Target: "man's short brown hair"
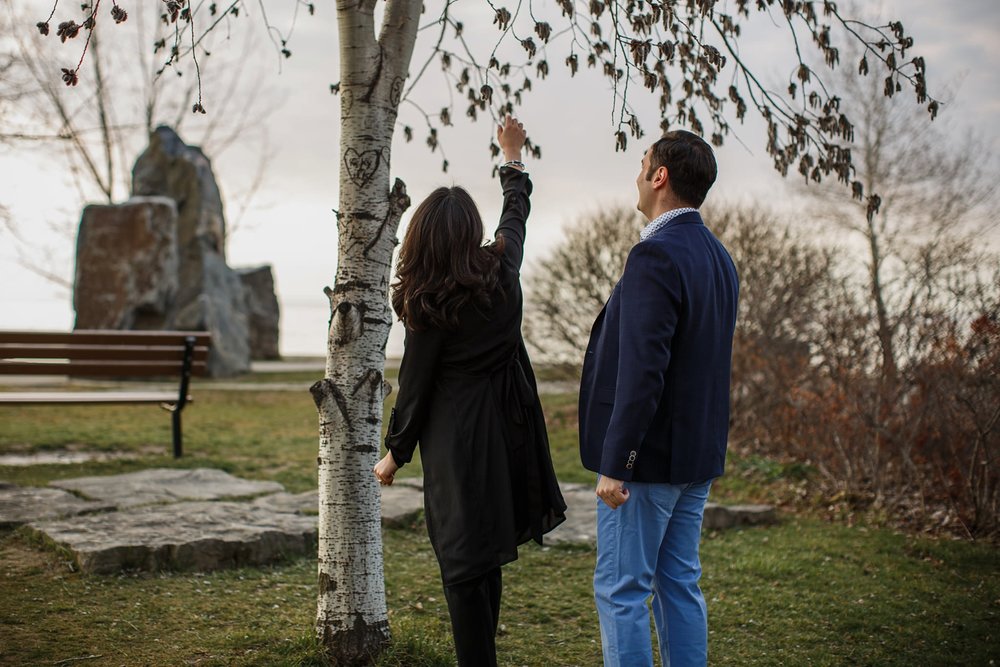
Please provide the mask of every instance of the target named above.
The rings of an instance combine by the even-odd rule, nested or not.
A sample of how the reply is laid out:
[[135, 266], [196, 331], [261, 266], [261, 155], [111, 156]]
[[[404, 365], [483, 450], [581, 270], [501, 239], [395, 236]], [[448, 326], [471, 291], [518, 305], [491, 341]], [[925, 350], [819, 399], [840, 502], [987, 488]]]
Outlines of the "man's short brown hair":
[[711, 147], [700, 136], [684, 130], [676, 130], [667, 133], [652, 145], [650, 153], [650, 166], [645, 178], [650, 181], [656, 169], [662, 166], [667, 168], [670, 187], [676, 196], [691, 207], [696, 208], [700, 207], [717, 176], [717, 164]]

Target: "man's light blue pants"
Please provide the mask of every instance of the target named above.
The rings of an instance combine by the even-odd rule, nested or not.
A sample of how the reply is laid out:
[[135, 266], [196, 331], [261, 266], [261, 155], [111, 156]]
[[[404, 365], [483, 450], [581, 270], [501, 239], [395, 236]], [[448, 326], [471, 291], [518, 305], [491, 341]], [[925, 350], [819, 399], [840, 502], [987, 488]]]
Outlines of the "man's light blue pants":
[[653, 663], [647, 602], [651, 596], [662, 664], [666, 667], [704, 667], [707, 663], [707, 613], [704, 598], [698, 584], [701, 573], [699, 546], [704, 509], [711, 485], [710, 481], [696, 484], [674, 484], [625, 482], [630, 498], [615, 511], [598, 498], [597, 525], [598, 550], [594, 581], [595, 598], [600, 624], [605, 667], [651, 667]]

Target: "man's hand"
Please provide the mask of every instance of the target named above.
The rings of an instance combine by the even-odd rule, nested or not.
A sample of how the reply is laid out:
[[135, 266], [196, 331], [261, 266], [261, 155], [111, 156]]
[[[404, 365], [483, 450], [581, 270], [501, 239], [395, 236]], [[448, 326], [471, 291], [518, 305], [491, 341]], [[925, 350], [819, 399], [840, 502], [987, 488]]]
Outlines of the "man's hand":
[[391, 453], [387, 453], [376, 465], [373, 470], [381, 485], [386, 486], [390, 486], [394, 480], [394, 474], [399, 469]]
[[506, 161], [521, 161], [521, 151], [526, 140], [526, 133], [522, 124], [517, 119], [510, 115], [507, 115], [502, 124], [497, 127], [497, 139]]
[[608, 507], [615, 510], [627, 501], [629, 497], [629, 492], [624, 486], [624, 482], [601, 475], [599, 478], [596, 490], [596, 495], [603, 500]]

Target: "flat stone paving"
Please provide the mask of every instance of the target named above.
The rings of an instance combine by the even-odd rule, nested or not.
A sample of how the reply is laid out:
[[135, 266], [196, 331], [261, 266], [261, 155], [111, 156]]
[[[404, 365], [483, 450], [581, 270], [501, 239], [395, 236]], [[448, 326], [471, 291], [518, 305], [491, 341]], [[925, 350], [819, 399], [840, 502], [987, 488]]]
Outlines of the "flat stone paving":
[[567, 505], [566, 520], [542, 538], [544, 544], [583, 544], [596, 545], [596, 498], [593, 485], [574, 483], [560, 483], [560, 489]]
[[0, 481], [0, 528], [15, 528], [31, 521], [77, 515], [93, 512], [105, 512], [116, 508], [113, 504], [101, 501], [84, 500], [66, 491], [52, 488], [22, 487]]
[[[568, 508], [566, 521], [544, 536], [544, 544], [588, 544], [596, 547], [597, 498], [594, 492], [594, 486], [589, 484], [561, 483], [560, 487]], [[744, 526], [773, 524], [777, 522], [777, 516], [774, 507], [766, 505], [723, 505], [707, 502], [704, 515], [703, 530], [707, 531], [727, 529]]]
[[180, 502], [49, 521], [31, 522], [30, 529], [73, 551], [81, 571], [99, 574], [109, 574], [124, 570], [184, 570], [203, 571], [268, 564], [286, 557], [313, 552], [316, 544], [316, 517], [269, 511], [244, 502]]
[[138, 458], [139, 454], [131, 452], [102, 452], [56, 450], [52, 451], [33, 452], [21, 454], [8, 454], [0, 455], [0, 466], [8, 466], [21, 467], [34, 465], [49, 464], [65, 465], [93, 461], [100, 461], [121, 460]]
[[[423, 495], [420, 480], [402, 479], [387, 487], [380, 487], [381, 495], [382, 525], [389, 527], [405, 527], [414, 521], [423, 509]], [[276, 512], [287, 512], [311, 515], [318, 515], [318, 490], [313, 490], [297, 494], [291, 494], [283, 492], [264, 496], [252, 501], [252, 505]]]
[[120, 508], [187, 500], [213, 500], [254, 496], [282, 491], [284, 487], [277, 482], [244, 480], [221, 470], [204, 468], [183, 469], [155, 468], [136, 472], [110, 476], [99, 476], [75, 478], [51, 482], [50, 486], [72, 491], [82, 496], [112, 503]]
[[[214, 469], [153, 469], [128, 474], [60, 480], [45, 488], [20, 487], [0, 482], [0, 528], [23, 526], [72, 551], [83, 572], [110, 573], [125, 570], [208, 570], [266, 564], [283, 558], [313, 552], [316, 544], [318, 503], [317, 490], [290, 495], [279, 483], [245, 480]], [[566, 521], [544, 537], [546, 544], [596, 544], [596, 500], [592, 484], [561, 484], [568, 508]], [[422, 480], [404, 478], [389, 487], [382, 487], [382, 525], [406, 527], [416, 520], [423, 508]], [[775, 508], [767, 506], [725, 506], [709, 503], [704, 514], [706, 531], [776, 522]]]

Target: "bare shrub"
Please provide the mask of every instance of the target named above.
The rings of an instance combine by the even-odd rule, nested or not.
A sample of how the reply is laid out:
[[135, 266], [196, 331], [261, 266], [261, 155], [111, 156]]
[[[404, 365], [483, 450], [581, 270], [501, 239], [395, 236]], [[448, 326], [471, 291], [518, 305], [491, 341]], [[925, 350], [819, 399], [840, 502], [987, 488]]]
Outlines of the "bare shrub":
[[568, 375], [578, 374], [592, 324], [620, 277], [629, 251], [637, 241], [645, 222], [638, 212], [624, 205], [598, 210], [565, 229], [564, 238], [542, 261], [532, 267], [526, 278], [525, 336], [527, 341], [539, 358], [562, 367]]
[[[740, 310], [735, 338], [732, 374], [731, 449], [742, 455], [760, 455], [805, 463], [815, 470], [814, 487], [823, 495], [915, 527], [956, 532], [972, 537], [997, 535], [1000, 522], [1000, 273], [975, 269], [997, 266], [997, 258], [961, 238], [938, 238], [897, 248], [897, 273], [891, 284], [891, 324], [872, 295], [871, 282], [859, 278], [846, 251], [819, 244], [794, 231], [765, 208], [724, 205], [706, 209], [703, 217], [731, 252], [741, 276]], [[526, 327], [530, 343], [547, 359], [578, 373], [591, 325], [616, 283], [642, 223], [631, 211], [622, 208], [604, 210], [568, 229], [564, 241], [530, 273]], [[887, 372], [884, 340], [888, 331], [892, 339], [891, 371]]]

